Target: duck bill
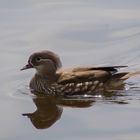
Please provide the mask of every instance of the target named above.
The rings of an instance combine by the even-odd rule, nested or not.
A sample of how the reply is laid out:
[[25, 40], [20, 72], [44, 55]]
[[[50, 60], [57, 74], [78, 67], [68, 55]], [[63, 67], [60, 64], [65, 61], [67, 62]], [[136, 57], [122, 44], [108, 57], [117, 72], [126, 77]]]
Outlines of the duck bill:
[[21, 69], [19, 70], [24, 70], [29, 69], [34, 67], [30, 64], [28, 64], [26, 65]]

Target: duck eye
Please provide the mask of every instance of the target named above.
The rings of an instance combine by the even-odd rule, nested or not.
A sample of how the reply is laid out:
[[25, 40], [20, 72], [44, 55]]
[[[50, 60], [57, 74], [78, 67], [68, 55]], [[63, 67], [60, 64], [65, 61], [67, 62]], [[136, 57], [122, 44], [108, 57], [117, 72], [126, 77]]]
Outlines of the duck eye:
[[39, 62], [41, 59], [40, 57], [37, 57], [36, 60], [37, 61]]

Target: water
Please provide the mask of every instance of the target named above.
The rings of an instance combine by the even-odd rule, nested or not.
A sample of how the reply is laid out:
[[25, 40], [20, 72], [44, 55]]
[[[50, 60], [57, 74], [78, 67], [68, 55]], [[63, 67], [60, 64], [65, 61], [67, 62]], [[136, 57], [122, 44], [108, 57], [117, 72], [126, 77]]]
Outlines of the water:
[[[40, 139], [61, 140], [67, 139], [78, 140], [90, 139], [99, 140], [139, 140], [140, 134], [140, 124], [139, 120], [140, 112], [140, 77], [135, 77], [126, 81], [126, 91], [120, 91], [120, 93], [126, 96], [95, 97], [84, 99], [78, 98], [78, 100], [70, 99], [63, 100], [57, 99], [50, 99], [50, 100], [39, 98], [35, 100], [28, 90], [28, 83], [34, 73], [33, 69], [21, 73], [19, 69], [23, 67], [27, 61], [28, 56], [34, 51], [46, 49], [51, 50], [59, 54], [61, 58], [64, 67], [99, 65], [126, 65], [130, 66], [124, 70], [127, 71], [133, 71], [140, 70], [140, 40], [140, 0], [117, 0], [90, 0], [86, 1], [80, 0], [44, 0], [37, 1], [25, 0], [24, 1], [18, 0], [9, 1], [11, 0], [0, 0], [0, 8], [0, 63], [1, 67], [0, 72], [0, 92], [0, 108], [1, 112], [0, 127], [0, 139], [5, 140], [19, 140], [32, 139], [36, 140]], [[53, 120], [49, 123], [43, 124], [40, 121], [37, 125], [30, 121], [31, 117], [28, 118], [29, 114], [33, 116]]]

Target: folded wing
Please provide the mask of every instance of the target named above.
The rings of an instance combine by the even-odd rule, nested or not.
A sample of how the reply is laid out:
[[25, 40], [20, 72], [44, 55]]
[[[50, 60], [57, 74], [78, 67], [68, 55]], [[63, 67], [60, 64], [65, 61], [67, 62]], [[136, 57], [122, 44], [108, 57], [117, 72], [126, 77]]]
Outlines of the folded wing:
[[104, 82], [110, 78], [118, 71], [117, 69], [126, 67], [128, 66], [112, 66], [108, 67], [81, 67], [68, 70], [64, 72], [60, 72], [59, 75], [58, 83], [63, 84], [68, 83], [72, 83], [72, 82], [76, 83], [88, 81], [92, 81], [97, 80], [101, 82]]

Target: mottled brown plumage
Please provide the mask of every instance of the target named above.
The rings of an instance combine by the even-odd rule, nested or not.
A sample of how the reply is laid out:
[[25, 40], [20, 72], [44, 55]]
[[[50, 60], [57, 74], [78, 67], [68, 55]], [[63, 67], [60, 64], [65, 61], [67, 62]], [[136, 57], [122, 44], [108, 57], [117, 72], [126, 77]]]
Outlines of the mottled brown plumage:
[[136, 72], [132, 73], [128, 72], [118, 73], [117, 69], [127, 67], [125, 66], [121, 66], [101, 67], [80, 67], [68, 69], [60, 70], [61, 66], [62, 66], [61, 63], [60, 59], [57, 54], [54, 53], [50, 51], [40, 51], [42, 52], [38, 52], [34, 53], [29, 57], [28, 64], [20, 70], [22, 70], [31, 68], [35, 68], [37, 72], [36, 73], [32, 79], [30, 83], [30, 87], [32, 91], [33, 91], [54, 95], [62, 95], [83, 94], [93, 94], [100, 91], [104, 91], [112, 89], [116, 89], [124, 84], [123, 81], [134, 75], [140, 74], [140, 72]]

